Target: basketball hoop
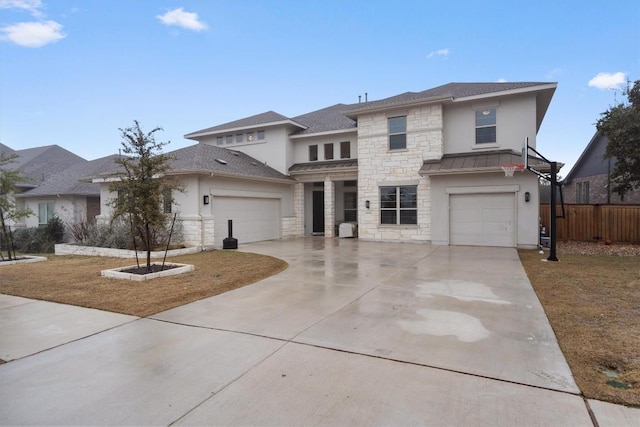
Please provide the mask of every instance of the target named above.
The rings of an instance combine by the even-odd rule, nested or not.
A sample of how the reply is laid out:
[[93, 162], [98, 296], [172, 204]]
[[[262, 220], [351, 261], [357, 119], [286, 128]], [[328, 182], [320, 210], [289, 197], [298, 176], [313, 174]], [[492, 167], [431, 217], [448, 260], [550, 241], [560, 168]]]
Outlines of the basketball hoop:
[[506, 164], [501, 166], [501, 167], [505, 174], [505, 177], [513, 177], [515, 171], [518, 170], [521, 172], [523, 172], [525, 168], [525, 164], [518, 164], [515, 163], [511, 164]]

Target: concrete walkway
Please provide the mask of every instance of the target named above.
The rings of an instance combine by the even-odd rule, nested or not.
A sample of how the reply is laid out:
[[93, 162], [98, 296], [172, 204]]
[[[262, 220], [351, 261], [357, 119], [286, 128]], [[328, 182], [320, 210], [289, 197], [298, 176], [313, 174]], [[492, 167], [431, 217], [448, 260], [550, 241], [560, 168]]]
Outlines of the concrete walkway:
[[495, 248], [446, 247], [411, 244], [386, 244], [340, 239], [307, 238], [242, 245], [241, 250], [262, 253], [285, 259], [291, 265], [285, 272], [252, 285], [142, 319], [97, 311], [0, 295], [0, 355], [11, 362], [0, 366], [0, 424], [127, 425], [390, 425], [593, 426], [590, 409], [601, 426], [638, 426], [640, 410], [582, 399], [543, 311], [513, 249]]

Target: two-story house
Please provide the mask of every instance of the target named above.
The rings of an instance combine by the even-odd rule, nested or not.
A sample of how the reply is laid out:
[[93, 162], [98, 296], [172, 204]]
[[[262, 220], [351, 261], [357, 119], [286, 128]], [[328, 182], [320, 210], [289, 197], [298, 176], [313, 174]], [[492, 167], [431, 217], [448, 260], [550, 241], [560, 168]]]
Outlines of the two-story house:
[[564, 189], [564, 199], [565, 203], [586, 204], [640, 204], [640, 190], [632, 191], [626, 194], [623, 200], [612, 188], [611, 175], [616, 164], [616, 158], [606, 158], [605, 154], [608, 138], [597, 131], [563, 181]]
[[[332, 237], [344, 229], [341, 224], [357, 224], [358, 238], [377, 241], [422, 242], [443, 245], [480, 245], [514, 247], [536, 247], [538, 243], [538, 177], [529, 171], [517, 172], [511, 179], [504, 176], [502, 165], [522, 162], [523, 139], [536, 148], [536, 136], [556, 88], [556, 83], [452, 83], [420, 92], [409, 92], [381, 100], [335, 105], [294, 117], [288, 117], [271, 111], [189, 133], [185, 137], [199, 143], [171, 153], [175, 158], [172, 171], [182, 179], [186, 192], [174, 195], [174, 209], [182, 219], [186, 243], [201, 246], [220, 246], [227, 235], [227, 221], [232, 219], [234, 236], [242, 243], [286, 237], [317, 234]], [[108, 191], [105, 178], [101, 194], [103, 219], [108, 219], [110, 211], [107, 201], [116, 197]], [[538, 159], [530, 157], [528, 162], [544, 173], [549, 167]]]

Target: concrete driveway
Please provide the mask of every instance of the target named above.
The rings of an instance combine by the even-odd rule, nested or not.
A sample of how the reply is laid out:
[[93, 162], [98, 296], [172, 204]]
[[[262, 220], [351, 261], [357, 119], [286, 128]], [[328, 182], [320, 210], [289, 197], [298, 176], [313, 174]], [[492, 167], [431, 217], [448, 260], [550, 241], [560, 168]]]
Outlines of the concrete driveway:
[[[20, 355], [18, 359], [0, 366], [0, 424], [151, 425], [539, 425], [590, 426], [589, 406], [601, 425], [632, 425], [639, 411], [582, 399], [543, 311], [513, 249], [457, 247], [377, 243], [341, 239], [305, 238], [241, 245], [241, 250], [273, 255], [290, 263], [288, 270], [253, 285], [141, 319], [107, 313], [95, 325], [103, 332], [87, 331], [84, 338], [61, 333], [58, 344], [50, 341], [37, 351], [26, 349], [30, 340], [46, 334], [32, 331], [34, 324], [0, 305], [0, 319], [11, 321], [0, 327], [0, 353]], [[97, 313], [77, 312], [86, 321]], [[22, 335], [25, 349], [13, 338]]]

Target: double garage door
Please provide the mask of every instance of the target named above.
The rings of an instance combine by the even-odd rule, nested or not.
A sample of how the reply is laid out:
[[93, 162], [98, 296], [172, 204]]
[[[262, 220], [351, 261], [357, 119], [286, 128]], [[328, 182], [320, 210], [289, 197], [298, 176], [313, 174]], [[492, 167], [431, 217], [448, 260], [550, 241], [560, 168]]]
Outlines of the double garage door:
[[490, 246], [514, 247], [516, 245], [515, 238], [516, 227], [515, 214], [515, 193], [492, 193], [488, 194], [450, 194], [450, 245]]
[[214, 244], [221, 247], [224, 239], [228, 236], [228, 220], [233, 220], [233, 237], [237, 239], [239, 244], [266, 240], [279, 239], [281, 235], [280, 199], [229, 197], [213, 197], [214, 235]]

